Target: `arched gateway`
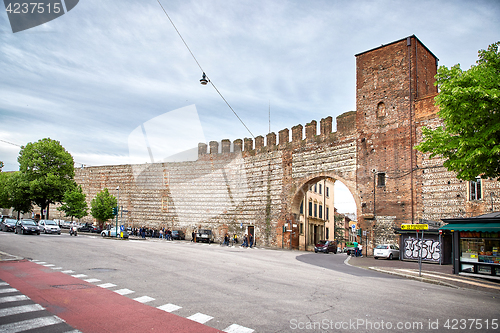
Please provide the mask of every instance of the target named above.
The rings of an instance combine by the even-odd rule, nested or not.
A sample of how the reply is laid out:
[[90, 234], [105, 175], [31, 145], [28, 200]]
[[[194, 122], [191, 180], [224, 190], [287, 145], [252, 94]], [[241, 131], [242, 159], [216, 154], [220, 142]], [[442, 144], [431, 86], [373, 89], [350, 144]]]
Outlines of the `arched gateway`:
[[[443, 168], [440, 159], [427, 160], [413, 149], [420, 139], [422, 126], [439, 126], [434, 99], [438, 89], [434, 85], [438, 59], [413, 35], [386, 45], [356, 55], [356, 111], [347, 112], [336, 118], [336, 131], [332, 132], [332, 117], [321, 119], [319, 129], [315, 120], [305, 126], [299, 125], [292, 128], [292, 140], [288, 129], [273, 133], [251, 139], [230, 141], [210, 142], [209, 152], [206, 144], [199, 144], [197, 161], [92, 167], [77, 169], [75, 178], [87, 195], [89, 203], [99, 191], [106, 187], [112, 191], [119, 186], [119, 196], [123, 214], [120, 223], [135, 227], [183, 229], [188, 236], [197, 228], [212, 229], [218, 237], [226, 232], [239, 235], [254, 234], [257, 245], [306, 249], [320, 236], [325, 237], [327, 226], [305, 216], [301, 222], [301, 203], [309, 205], [314, 210], [315, 201], [303, 197], [312, 184], [327, 180], [332, 183], [337, 180], [345, 184], [352, 194], [356, 203], [358, 223], [363, 230], [368, 232], [368, 254], [374, 244], [397, 241], [392, 229], [404, 223], [415, 223], [422, 219], [438, 221], [442, 218], [460, 216], [469, 210], [486, 210], [481, 204], [474, 205], [467, 200], [468, 186]], [[491, 183], [490, 188], [499, 185]]]

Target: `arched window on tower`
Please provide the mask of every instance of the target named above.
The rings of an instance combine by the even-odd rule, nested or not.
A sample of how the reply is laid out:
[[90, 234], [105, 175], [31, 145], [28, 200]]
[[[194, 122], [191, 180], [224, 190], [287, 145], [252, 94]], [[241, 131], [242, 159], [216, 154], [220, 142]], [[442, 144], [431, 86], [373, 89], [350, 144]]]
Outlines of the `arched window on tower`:
[[377, 117], [385, 117], [387, 115], [386, 112], [386, 107], [384, 102], [379, 102], [377, 106]]

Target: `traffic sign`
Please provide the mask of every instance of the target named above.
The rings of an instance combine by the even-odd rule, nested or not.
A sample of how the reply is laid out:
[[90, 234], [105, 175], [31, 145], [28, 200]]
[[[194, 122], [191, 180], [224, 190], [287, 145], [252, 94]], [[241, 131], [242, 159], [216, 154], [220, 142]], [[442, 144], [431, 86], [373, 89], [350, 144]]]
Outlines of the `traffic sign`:
[[429, 228], [428, 224], [402, 224], [401, 227], [402, 230], [428, 230]]

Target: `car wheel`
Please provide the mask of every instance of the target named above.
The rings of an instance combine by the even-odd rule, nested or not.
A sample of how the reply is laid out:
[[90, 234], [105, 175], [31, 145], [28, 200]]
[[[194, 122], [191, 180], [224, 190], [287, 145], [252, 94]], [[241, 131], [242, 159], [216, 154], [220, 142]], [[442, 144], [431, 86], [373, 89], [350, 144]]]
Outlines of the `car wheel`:
[[324, 253], [329, 254], [329, 250], [328, 249], [324, 251], [326, 252]]
[[374, 257], [374, 259], [378, 259], [378, 257]]
[[37, 235], [40, 235], [40, 232], [37, 232]]
[[388, 259], [392, 260], [393, 258], [393, 254], [392, 253], [390, 254]]
[[317, 253], [319, 252], [315, 249], [314, 252]]

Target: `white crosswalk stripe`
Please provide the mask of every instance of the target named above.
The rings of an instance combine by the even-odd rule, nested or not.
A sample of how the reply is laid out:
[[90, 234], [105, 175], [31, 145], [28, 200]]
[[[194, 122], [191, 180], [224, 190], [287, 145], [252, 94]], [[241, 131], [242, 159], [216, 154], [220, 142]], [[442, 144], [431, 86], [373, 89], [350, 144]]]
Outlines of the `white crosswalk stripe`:
[[223, 332], [230, 333], [250, 333], [254, 332], [254, 330], [246, 327], [241, 326], [236, 324], [232, 324], [232, 325], [225, 329]]
[[43, 310], [45, 309], [40, 305], [38, 304], [29, 304], [31, 305], [26, 305], [14, 307], [3, 309], [0, 310], [0, 317], [2, 317], [19, 314]]
[[0, 325], [0, 333], [15, 333], [24, 331], [31, 330], [56, 324], [63, 323], [63, 320], [55, 316], [47, 316], [49, 317], [36, 318], [8, 324]]
[[[33, 303], [30, 298], [25, 295], [19, 294], [17, 295], [0, 297], [0, 303], [4, 304], [0, 310], [0, 333], [13, 333], [27, 331], [35, 331], [41, 329], [55, 330], [52, 326], [62, 324], [65, 326], [58, 326], [58, 331], [64, 328], [67, 332], [79, 333], [79, 331], [74, 329], [68, 325], [60, 318], [48, 312], [44, 307], [39, 304]], [[0, 281], [0, 294], [12, 293], [13, 292], [20, 293], [17, 289], [13, 288], [6, 282]], [[32, 304], [25, 304], [29, 302]]]
[[192, 315], [186, 318], [202, 324], [204, 324], [214, 318], [211, 316], [200, 313], [195, 313], [197, 314]]
[[182, 307], [172, 304], [168, 303], [170, 304], [167, 304], [157, 307], [159, 309], [168, 312], [172, 312], [182, 308]]

